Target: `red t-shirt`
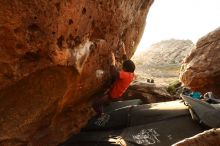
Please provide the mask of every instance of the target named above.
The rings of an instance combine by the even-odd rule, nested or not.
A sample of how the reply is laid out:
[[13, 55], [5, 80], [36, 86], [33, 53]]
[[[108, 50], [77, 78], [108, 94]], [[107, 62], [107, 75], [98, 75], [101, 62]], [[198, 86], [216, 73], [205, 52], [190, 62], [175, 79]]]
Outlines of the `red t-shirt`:
[[132, 82], [134, 77], [134, 73], [122, 71], [119, 71], [119, 77], [114, 84], [109, 93], [112, 99], [115, 99], [120, 97], [126, 90], [129, 86], [131, 82]]

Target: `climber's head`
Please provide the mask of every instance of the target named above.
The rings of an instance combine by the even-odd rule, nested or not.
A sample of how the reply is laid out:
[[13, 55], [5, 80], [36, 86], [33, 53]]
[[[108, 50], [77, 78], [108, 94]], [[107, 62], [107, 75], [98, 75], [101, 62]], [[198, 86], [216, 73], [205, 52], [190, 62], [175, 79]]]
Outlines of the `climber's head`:
[[127, 72], [134, 72], [135, 68], [135, 66], [134, 62], [130, 60], [127, 60], [123, 62], [123, 70]]

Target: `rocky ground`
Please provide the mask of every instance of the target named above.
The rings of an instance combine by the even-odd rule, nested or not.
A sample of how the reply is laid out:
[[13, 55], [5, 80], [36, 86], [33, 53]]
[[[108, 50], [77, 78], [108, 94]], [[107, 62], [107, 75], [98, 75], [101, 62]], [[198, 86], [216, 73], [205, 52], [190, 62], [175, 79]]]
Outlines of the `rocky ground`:
[[152, 83], [148, 83], [139, 81], [134, 81], [127, 90], [124, 94], [123, 96], [123, 100], [137, 99], [137, 98], [142, 100], [145, 104], [152, 103], [156, 103], [160, 102], [171, 101], [176, 99], [179, 98], [172, 95], [167, 91], [167, 87], [163, 85], [159, 84]]

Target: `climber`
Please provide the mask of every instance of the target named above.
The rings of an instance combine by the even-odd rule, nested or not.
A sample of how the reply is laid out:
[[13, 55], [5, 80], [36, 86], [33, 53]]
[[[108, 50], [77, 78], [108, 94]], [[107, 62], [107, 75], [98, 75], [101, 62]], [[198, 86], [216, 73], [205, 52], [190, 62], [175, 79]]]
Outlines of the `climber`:
[[122, 70], [119, 71], [117, 67], [116, 66], [116, 62], [114, 53], [111, 54], [112, 62], [110, 69], [110, 73], [111, 73], [113, 79], [113, 83], [108, 91], [105, 95], [98, 99], [93, 103], [93, 106], [97, 113], [101, 114], [102, 112], [103, 114], [103, 105], [107, 105], [108, 104], [112, 101], [115, 101], [119, 99], [126, 90], [132, 81], [133, 81], [134, 77], [135, 64], [129, 59], [128, 58], [126, 54], [125, 47], [124, 43], [121, 43], [122, 48], [123, 52], [123, 59]]

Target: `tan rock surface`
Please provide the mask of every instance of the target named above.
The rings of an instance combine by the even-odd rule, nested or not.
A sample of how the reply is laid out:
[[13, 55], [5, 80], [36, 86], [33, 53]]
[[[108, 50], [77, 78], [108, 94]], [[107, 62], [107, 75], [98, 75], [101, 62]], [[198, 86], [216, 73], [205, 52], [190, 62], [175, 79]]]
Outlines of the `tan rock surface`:
[[1, 0], [0, 5], [0, 96], [0, 145], [14, 146], [19, 145], [55, 145], [63, 141], [72, 133], [76, 133], [94, 113], [88, 105], [88, 97], [102, 89], [109, 77], [108, 71], [110, 63], [110, 52], [115, 51], [117, 61], [121, 61], [119, 46], [119, 42], [124, 41], [128, 55], [129, 57], [133, 54], [142, 34], [147, 13], [152, 3], [152, 0], [111, 0], [107, 1], [99, 0], [83, 0], [79, 1], [75, 0], [41, 0], [35, 1], [19, 0]]
[[183, 140], [171, 146], [219, 146], [220, 144], [219, 145], [220, 137], [220, 129], [210, 129], [212, 130], [203, 131], [205, 132], [196, 135], [190, 138], [186, 139]]
[[134, 81], [127, 90], [122, 97], [122, 99], [126, 100], [137, 99], [137, 98], [142, 100], [144, 104], [155, 103], [168, 101], [172, 101], [177, 99], [176, 97], [169, 94], [166, 89], [167, 89], [167, 87], [159, 84], [149, 83], [138, 81]]
[[201, 38], [197, 43], [196, 48], [191, 51], [190, 55], [186, 58], [182, 67], [180, 78], [184, 85], [192, 88], [192, 89], [200, 91], [204, 93], [205, 92], [211, 91], [213, 92], [220, 97], [220, 27], [212, 32]]

